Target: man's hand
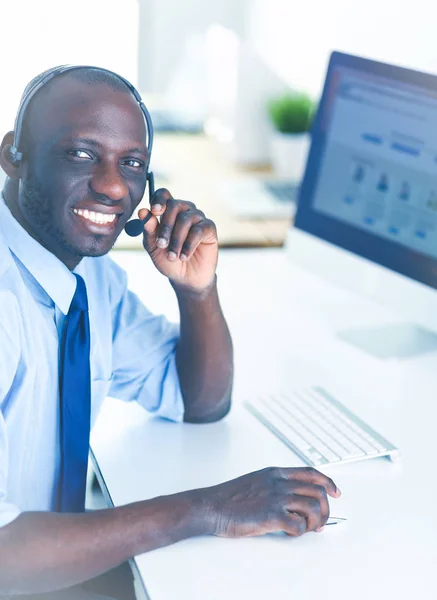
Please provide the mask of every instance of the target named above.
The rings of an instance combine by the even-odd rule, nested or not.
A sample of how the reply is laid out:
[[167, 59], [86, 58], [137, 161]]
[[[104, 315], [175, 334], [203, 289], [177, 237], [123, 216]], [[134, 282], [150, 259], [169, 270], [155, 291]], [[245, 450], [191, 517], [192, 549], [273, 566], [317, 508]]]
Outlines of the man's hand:
[[321, 530], [329, 515], [327, 495], [336, 498], [341, 493], [331, 479], [311, 468], [268, 468], [213, 487], [192, 490], [109, 509], [76, 514], [24, 512], [9, 525], [0, 529], [0, 595], [41, 593], [71, 586], [90, 579], [139, 554], [199, 535], [213, 534], [224, 537], [254, 536], [282, 530], [293, 537], [309, 531]]
[[[174, 283], [196, 291], [202, 291], [213, 285], [218, 257], [218, 244], [215, 224], [210, 220], [192, 203], [173, 199], [169, 191], [165, 189], [158, 189], [153, 196], [151, 204], [151, 211], [154, 216], [144, 225], [144, 236], [143, 243], [144, 247], [151, 257], [157, 269]], [[139, 212], [139, 219], [145, 218], [149, 211], [142, 208]], [[161, 217], [160, 223], [156, 217]]]
[[283, 531], [292, 536], [298, 536], [309, 531], [321, 531], [329, 516], [329, 506], [327, 496], [338, 498], [341, 493], [332, 480], [313, 468], [269, 468], [248, 474], [217, 486], [201, 490], [206, 511], [209, 512], [212, 525], [212, 533], [219, 536], [232, 538], [261, 535], [277, 531]]

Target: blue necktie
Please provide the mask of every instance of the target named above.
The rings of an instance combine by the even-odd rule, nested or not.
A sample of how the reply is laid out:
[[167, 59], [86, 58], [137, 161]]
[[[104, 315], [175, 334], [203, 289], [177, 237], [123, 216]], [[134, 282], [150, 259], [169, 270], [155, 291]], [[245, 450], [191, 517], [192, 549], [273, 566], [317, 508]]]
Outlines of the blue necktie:
[[75, 275], [77, 282], [76, 290], [67, 317], [61, 354], [60, 377], [61, 423], [61, 454], [60, 495], [59, 508], [61, 512], [83, 512], [85, 508], [85, 495], [90, 433], [91, 391], [90, 374], [90, 335], [87, 294], [85, 283], [79, 275]]

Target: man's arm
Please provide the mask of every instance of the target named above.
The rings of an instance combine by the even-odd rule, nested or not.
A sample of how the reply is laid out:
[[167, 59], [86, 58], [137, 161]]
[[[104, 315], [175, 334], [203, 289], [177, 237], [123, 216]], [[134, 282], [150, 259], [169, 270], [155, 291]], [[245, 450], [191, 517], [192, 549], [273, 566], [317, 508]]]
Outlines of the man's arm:
[[[144, 226], [143, 245], [158, 270], [169, 279], [176, 293], [180, 311], [180, 338], [176, 354], [178, 374], [185, 408], [185, 420], [191, 422], [206, 422], [218, 420], [229, 411], [233, 379], [233, 355], [231, 338], [219, 303], [215, 274], [218, 257], [218, 242], [215, 224], [209, 219], [193, 203], [174, 199], [168, 190], [160, 189], [155, 192], [151, 202], [152, 215]], [[143, 220], [149, 212], [145, 209], [141, 209], [138, 216]]]
[[284, 531], [293, 536], [298, 536], [308, 531], [320, 531], [329, 516], [328, 496], [337, 497], [341, 494], [332, 480], [311, 468], [270, 468], [249, 474], [216, 486], [157, 498], [116, 508], [81, 514], [23, 513], [8, 525], [0, 528], [0, 595], [12, 595], [49, 592], [89, 580], [139, 554], [197, 535], [212, 534], [224, 537], [239, 537], [260, 535], [275, 531]]
[[185, 409], [184, 421], [195, 423], [216, 421], [226, 415], [230, 408], [233, 379], [233, 353], [231, 337], [221, 309], [215, 279], [213, 285], [203, 292], [197, 293], [173, 284], [178, 299], [180, 314], [180, 340], [177, 347], [176, 360]]
[[48, 592], [84, 582], [105, 572], [138, 554], [196, 535], [208, 533], [207, 521], [193, 511], [196, 506], [191, 494], [178, 494], [115, 508], [79, 514], [68, 514], [33, 512], [23, 513], [10, 524], [0, 529], [0, 594], [11, 595]]

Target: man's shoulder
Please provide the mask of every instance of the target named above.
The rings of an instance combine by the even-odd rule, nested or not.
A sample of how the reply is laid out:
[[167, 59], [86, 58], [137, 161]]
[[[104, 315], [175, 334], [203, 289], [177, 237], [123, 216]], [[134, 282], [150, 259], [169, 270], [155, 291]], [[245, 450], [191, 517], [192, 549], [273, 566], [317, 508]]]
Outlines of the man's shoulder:
[[9, 343], [16, 343], [19, 338], [17, 334], [23, 320], [23, 315], [27, 313], [26, 302], [23, 295], [23, 283], [16, 264], [13, 254], [5, 240], [0, 226], [0, 330], [3, 342], [6, 336], [10, 338]]

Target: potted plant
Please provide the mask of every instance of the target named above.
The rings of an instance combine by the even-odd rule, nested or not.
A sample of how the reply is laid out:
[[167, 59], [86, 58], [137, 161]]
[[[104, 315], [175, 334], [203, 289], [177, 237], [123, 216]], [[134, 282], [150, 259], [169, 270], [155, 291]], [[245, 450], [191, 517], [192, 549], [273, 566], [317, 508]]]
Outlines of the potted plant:
[[288, 91], [280, 96], [269, 101], [267, 107], [268, 112], [273, 128], [271, 143], [271, 160], [274, 172], [278, 177], [298, 181], [302, 178], [309, 147], [309, 131], [314, 111], [314, 104], [310, 97], [303, 93], [293, 93]]

